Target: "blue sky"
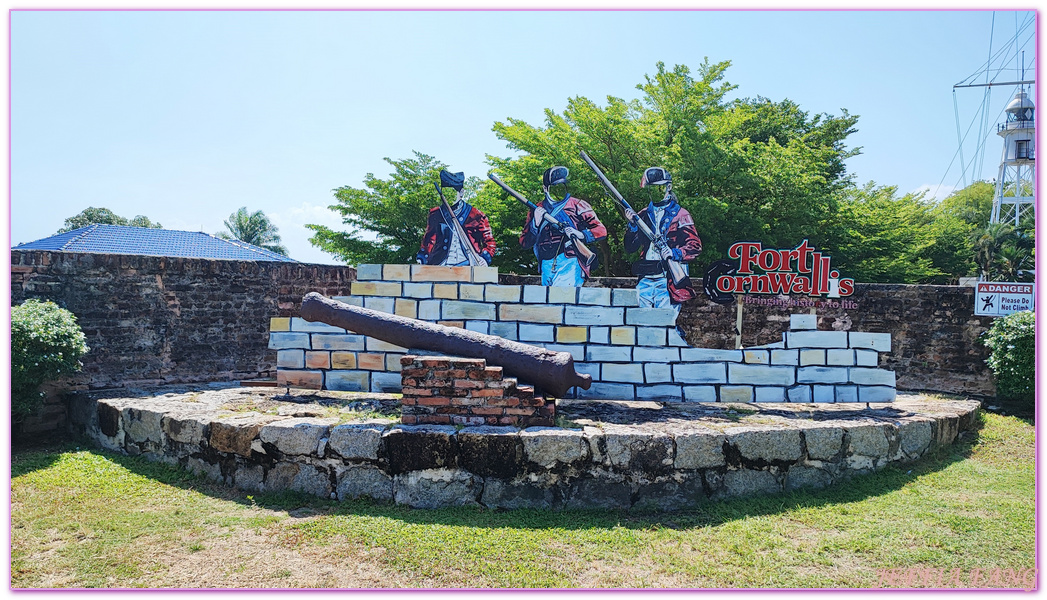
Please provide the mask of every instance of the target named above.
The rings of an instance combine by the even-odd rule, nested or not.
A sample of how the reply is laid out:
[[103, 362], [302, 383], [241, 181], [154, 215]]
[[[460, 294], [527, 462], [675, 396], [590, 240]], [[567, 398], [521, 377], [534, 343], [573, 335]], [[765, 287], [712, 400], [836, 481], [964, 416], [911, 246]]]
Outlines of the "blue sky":
[[[389, 174], [383, 157], [404, 158], [414, 150], [431, 154], [468, 175], [484, 175], [486, 154], [511, 155], [490, 127], [511, 117], [539, 125], [546, 108], [561, 112], [570, 96], [637, 98], [636, 87], [659, 61], [697, 68], [703, 59], [732, 62], [725, 79], [739, 86], [732, 97], [764, 96], [774, 100], [790, 99], [811, 113], [848, 111], [861, 117], [848, 145], [862, 147], [862, 154], [847, 162], [857, 181], [896, 185], [903, 193], [927, 187], [941, 195], [962, 184], [952, 86], [980, 69], [992, 51], [999, 51], [1032, 12], [940, 11], [673, 11], [472, 12], [15, 11], [11, 13], [12, 245], [52, 235], [66, 218], [89, 206], [104, 206], [127, 218], [143, 214], [171, 229], [221, 231], [224, 219], [241, 206], [265, 211], [279, 228], [292, 257], [305, 262], [336, 262], [308, 244], [305, 222], [342, 228], [330, 205], [334, 187], [361, 186], [365, 173]], [[994, 129], [1015, 89], [997, 86], [992, 92], [984, 167], [966, 177], [994, 178], [1002, 147]], [[956, 91], [960, 127], [969, 132], [963, 155], [968, 163], [975, 155], [978, 109], [985, 91], [980, 88]], [[1033, 77], [1035, 43], [1025, 44], [1028, 79]], [[1018, 79], [1013, 69], [997, 81]], [[1019, 37], [1030, 39], [1034, 25]]]

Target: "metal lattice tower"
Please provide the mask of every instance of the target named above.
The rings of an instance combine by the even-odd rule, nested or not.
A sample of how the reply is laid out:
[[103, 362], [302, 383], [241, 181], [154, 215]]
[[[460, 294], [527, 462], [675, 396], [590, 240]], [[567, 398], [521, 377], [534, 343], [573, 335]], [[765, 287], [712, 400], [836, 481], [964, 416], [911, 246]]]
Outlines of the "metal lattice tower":
[[990, 223], [1006, 222], [1018, 227], [1021, 222], [1031, 226], [1035, 217], [1035, 131], [1034, 117], [1035, 106], [1024, 91], [1019, 91], [1005, 110], [1007, 114], [1006, 122], [998, 125], [998, 135], [1004, 138], [1004, 149], [997, 179]]

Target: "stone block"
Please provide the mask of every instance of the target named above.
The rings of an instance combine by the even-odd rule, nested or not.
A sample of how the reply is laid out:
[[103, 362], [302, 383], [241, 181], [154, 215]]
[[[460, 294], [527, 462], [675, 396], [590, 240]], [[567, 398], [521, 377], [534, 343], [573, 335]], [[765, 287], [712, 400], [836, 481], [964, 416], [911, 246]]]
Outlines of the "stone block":
[[875, 385], [896, 386], [895, 372], [889, 370], [855, 367], [848, 370], [851, 383], [863, 385]]
[[591, 454], [589, 445], [584, 436], [582, 431], [542, 427], [532, 427], [522, 430], [519, 435], [523, 446], [524, 456], [528, 461], [547, 469], [555, 468], [559, 466], [590, 462]]
[[351, 460], [378, 460], [382, 436], [385, 428], [381, 425], [373, 424], [344, 424], [331, 427], [328, 447], [343, 458]]
[[780, 492], [781, 488], [776, 477], [768, 471], [745, 469], [731, 470], [724, 473], [722, 487], [720, 494], [727, 497], [745, 497], [757, 494], [768, 494]]
[[277, 368], [300, 369], [305, 368], [305, 350], [288, 349], [286, 350], [279, 350], [277, 353]]
[[291, 331], [301, 333], [347, 333], [346, 330], [320, 322], [310, 322], [298, 317], [291, 317]]
[[858, 397], [857, 386], [849, 385], [835, 385], [836, 398], [836, 402], [846, 402], [853, 403], [858, 402]]
[[789, 402], [796, 403], [812, 403], [812, 391], [810, 385], [796, 385], [788, 388], [786, 393]]
[[758, 386], [754, 388], [754, 401], [758, 403], [765, 402], [786, 402], [786, 388], [782, 387], [772, 387]]
[[393, 500], [393, 478], [378, 468], [372, 465], [353, 465], [336, 467], [336, 496], [340, 501], [364, 497], [368, 497], [379, 502], [388, 502]]
[[578, 361], [585, 360], [585, 346], [578, 344], [562, 344], [544, 343], [543, 346], [548, 350], [559, 352], [565, 352], [572, 355], [573, 360]]
[[560, 326], [556, 328], [556, 342], [561, 343], [583, 343], [587, 341], [587, 328], [583, 326]]
[[262, 442], [271, 444], [284, 454], [297, 455], [315, 455], [321, 439], [327, 437], [332, 424], [336, 423], [337, 419], [297, 418], [292, 418], [275, 421], [262, 427], [259, 434], [259, 438]]
[[[565, 310], [564, 324], [569, 325], [623, 325], [623, 314], [626, 309], [601, 306], [594, 307], [578, 306], [567, 306]], [[603, 289], [601, 288], [581, 288], [582, 291], [589, 289]]]
[[381, 280], [383, 276], [383, 265], [379, 264], [361, 264], [356, 267], [356, 277], [357, 281]]
[[907, 457], [911, 459], [915, 459], [922, 455], [929, 448], [932, 438], [932, 426], [930, 421], [907, 421], [900, 424], [898, 435], [900, 442], [900, 447]]
[[663, 473], [673, 467], [674, 457], [673, 440], [667, 433], [625, 433], [611, 430], [605, 432], [604, 439], [606, 450], [605, 457], [610, 467], [617, 469], [641, 472], [647, 474]]
[[332, 299], [342, 303], [350, 305], [350, 306], [363, 307], [363, 297], [355, 296], [336, 296], [332, 298]]
[[896, 398], [896, 390], [894, 387], [878, 386], [863, 386], [858, 386], [858, 396], [859, 402], [869, 403], [884, 402], [893, 402]]
[[659, 362], [664, 363], [679, 362], [680, 358], [680, 350], [677, 348], [661, 347], [657, 348], [653, 347], [637, 347], [633, 349], [633, 360], [639, 362]]
[[807, 367], [799, 367], [796, 371], [796, 381], [799, 383], [821, 383], [825, 384], [836, 383], [848, 383], [848, 369], [844, 367], [827, 367], [809, 366]]
[[843, 429], [839, 427], [827, 427], [816, 426], [808, 428], [804, 428], [803, 432], [806, 444], [808, 458], [814, 460], [831, 460], [838, 455], [842, 447]]
[[642, 346], [663, 347], [667, 345], [667, 328], [643, 327], [637, 327], [636, 331], [637, 335], [637, 345]]
[[396, 372], [398, 373], [401, 369], [400, 359], [405, 355], [401, 354], [389, 353], [391, 354], [386, 354], [385, 360], [386, 362], [385, 370], [391, 372]]
[[370, 379], [371, 392], [392, 393], [399, 393], [402, 389], [402, 380], [400, 372], [372, 372]]
[[789, 468], [785, 478], [785, 489], [790, 491], [805, 488], [820, 489], [830, 484], [832, 480], [831, 474], [825, 470], [803, 465], [794, 465]]
[[[644, 374], [646, 383], [669, 383], [673, 382], [670, 364], [654, 363], [643, 364], [644, 368]], [[636, 395], [641, 396], [639, 388]]]
[[519, 340], [518, 335], [517, 323], [511, 322], [491, 322], [489, 325], [489, 334], [513, 341]]
[[611, 305], [614, 306], [635, 307], [639, 307], [638, 293], [636, 289], [628, 288], [611, 289]]
[[855, 363], [855, 351], [851, 349], [826, 349], [826, 364], [830, 366], [853, 366]]
[[548, 288], [548, 304], [577, 304], [578, 292], [579, 288], [571, 286], [553, 286]]
[[684, 401], [689, 402], [717, 402], [716, 386], [710, 385], [684, 385], [682, 388]]
[[385, 369], [385, 358], [384, 354], [374, 353], [359, 353], [357, 356], [357, 364], [359, 369], [374, 371], [376, 370], [380, 371]]
[[831, 403], [835, 402], [835, 386], [829, 385], [812, 385], [812, 399], [814, 403]]
[[398, 297], [402, 295], [402, 285], [398, 282], [370, 281], [355, 281], [351, 283], [350, 293], [354, 296], [367, 296]]
[[462, 300], [480, 301], [484, 301], [484, 291], [485, 285], [479, 284], [467, 284], [463, 283], [459, 285], [458, 298]]
[[631, 346], [635, 345], [636, 340], [635, 327], [610, 327], [610, 343], [614, 345], [626, 345]]
[[418, 303], [418, 318], [422, 320], [435, 321], [441, 319], [441, 309], [442, 301], [438, 300], [423, 300]]
[[411, 280], [417, 282], [421, 281], [442, 282], [464, 282], [469, 283], [472, 279], [472, 269], [467, 266], [456, 267], [431, 265], [411, 265]]
[[472, 283], [498, 283], [498, 267], [482, 266], [472, 267]]
[[451, 426], [429, 425], [420, 425], [416, 426], [400, 425], [387, 430], [383, 434], [382, 438], [388, 463], [388, 471], [392, 474], [397, 474], [431, 469], [456, 467], [455, 428]]
[[210, 463], [195, 457], [190, 457], [187, 461], [186, 468], [192, 473], [203, 476], [212, 481], [220, 482], [223, 481], [220, 465]]
[[633, 348], [626, 346], [602, 346], [586, 345], [585, 360], [591, 362], [628, 362], [632, 360], [632, 354]]
[[595, 382], [600, 380], [600, 363], [575, 362], [574, 365], [576, 372], [583, 374], [590, 374]]
[[601, 371], [601, 381], [632, 383], [644, 383], [643, 370], [643, 365], [636, 363], [603, 363]]
[[547, 293], [548, 287], [537, 285], [524, 285], [522, 292], [522, 302], [527, 303], [534, 303], [543, 304], [547, 302], [548, 295]]
[[212, 419], [205, 414], [195, 415], [191, 413], [183, 413], [175, 411], [162, 415], [161, 428], [168, 438], [175, 442], [196, 446], [206, 443], [208, 435], [208, 427]]
[[732, 384], [745, 384], [775, 386], [789, 386], [796, 383], [795, 368], [787, 366], [773, 366], [730, 363], [728, 367], [728, 382]]
[[277, 383], [279, 387], [283, 387], [287, 386], [291, 387], [309, 389], [323, 389], [324, 379], [324, 371], [290, 370], [282, 370], [278, 369], [277, 376]]
[[811, 314], [790, 314], [790, 330], [817, 330], [817, 315]]
[[585, 390], [580, 388], [576, 388], [577, 397], [580, 399], [600, 399], [623, 400], [631, 400], [635, 398], [635, 389], [634, 385], [628, 384], [597, 382], [593, 382], [589, 390]]
[[478, 427], [466, 427], [459, 431], [457, 436], [459, 451], [459, 466], [464, 469], [483, 478], [491, 478], [512, 479], [523, 472], [523, 448], [516, 427], [502, 427], [480, 426]]
[[727, 383], [727, 365], [720, 363], [680, 363], [673, 365], [673, 371], [674, 381], [681, 383]]
[[146, 443], [150, 442], [157, 444], [162, 441], [163, 433], [161, 425], [163, 414], [162, 409], [154, 410], [143, 408], [126, 407], [121, 410], [121, 418], [123, 422], [125, 437], [125, 443]]
[[629, 512], [658, 512], [677, 511], [696, 506], [706, 497], [701, 474], [694, 472], [689, 473], [675, 474], [671, 477], [661, 477], [651, 481], [643, 481], [637, 484], [632, 507]]
[[265, 416], [255, 413], [233, 417], [225, 417], [213, 420], [210, 424], [209, 431], [208, 445], [216, 451], [235, 454], [246, 457], [251, 457], [252, 443], [257, 437], [263, 426], [277, 418], [272, 416]]
[[432, 298], [433, 292], [433, 283], [422, 283], [406, 282], [402, 284], [403, 288], [403, 296], [405, 297], [417, 299], [428, 299]]
[[854, 348], [870, 349], [879, 352], [887, 353], [891, 352], [891, 335], [886, 333], [848, 332], [849, 347]]
[[484, 334], [488, 334], [490, 322], [481, 320], [479, 321], [467, 321], [465, 324], [465, 329], [476, 332]]
[[754, 391], [752, 386], [730, 385], [722, 385], [719, 389], [719, 394], [720, 402], [730, 402], [745, 403], [752, 402], [754, 398]]
[[826, 365], [826, 350], [822, 349], [803, 349], [798, 351], [799, 353], [799, 366], [822, 366]]
[[496, 316], [495, 305], [486, 303], [462, 301], [447, 300], [443, 302], [442, 315], [442, 319], [465, 320], [495, 320]]
[[743, 350], [743, 362], [747, 364], [766, 365], [770, 363], [769, 350]]
[[244, 466], [237, 469], [233, 476], [233, 484], [236, 488], [247, 491], [264, 491], [264, 482], [265, 470], [260, 464], [248, 467]]
[[518, 509], [534, 509], [549, 510], [554, 508], [553, 488], [544, 486], [539, 483], [524, 479], [505, 480], [493, 478], [486, 478], [484, 484], [481, 501], [484, 506], [493, 509], [513, 510]]
[[581, 287], [578, 291], [578, 304], [602, 306], [611, 306], [611, 288], [585, 287]]
[[269, 332], [286, 332], [290, 331], [290, 318], [284, 317], [275, 317], [270, 319], [270, 323]]
[[873, 350], [866, 350], [858, 349], [854, 351], [856, 360], [855, 365], [862, 367], [878, 367], [878, 353]]
[[563, 324], [564, 307], [545, 305], [525, 305], [503, 304], [498, 307], [498, 320], [505, 321], [518, 321], [529, 323]]
[[847, 348], [847, 337], [848, 333], [844, 331], [790, 331], [785, 333], [785, 344], [786, 348]]
[[574, 480], [567, 489], [564, 507], [568, 509], [597, 508], [611, 510], [627, 509], [631, 506], [632, 493], [630, 485], [622, 479], [599, 474]]
[[487, 284], [485, 287], [485, 300], [490, 303], [501, 303], [506, 302], [517, 303], [521, 302], [522, 286], [518, 285], [507, 285]]
[[684, 338], [680, 335], [679, 331], [674, 328], [667, 328], [668, 346], [679, 347], [685, 347], [689, 345]]
[[672, 308], [626, 308], [625, 323], [629, 325], [662, 326], [674, 327], [676, 319], [676, 311]]
[[404, 317], [413, 319], [417, 319], [417, 301], [412, 299], [404, 298], [397, 298], [394, 302], [394, 309], [393, 314]]
[[727, 441], [737, 448], [743, 459], [769, 462], [793, 462], [799, 460], [803, 453], [802, 442], [799, 429], [765, 429], [737, 428], [726, 431]]
[[871, 424], [847, 427], [843, 427], [848, 436], [847, 454], [855, 454], [877, 458], [886, 457], [890, 446], [883, 425], [877, 424]]
[[594, 327], [589, 327], [589, 342], [596, 344], [609, 344], [609, 337], [610, 327]]
[[347, 350], [360, 351], [365, 350], [365, 337], [361, 335], [349, 334], [312, 334], [312, 348], [315, 350]]
[[454, 283], [433, 283], [433, 299], [449, 299], [453, 300], [459, 298], [458, 289], [458, 284]]
[[[666, 384], [657, 384], [653, 385], [638, 385], [635, 392], [637, 400], [657, 400], [675, 402], [680, 402], [684, 400], [680, 385]], [[648, 376], [648, 383], [655, 381], [670, 381], [672, 380], [658, 375], [653, 376]], [[647, 365], [648, 368], [653, 365]]]
[[320, 351], [305, 351], [305, 368], [312, 369], [331, 369], [331, 352], [322, 350]]
[[288, 349], [306, 349], [310, 348], [310, 335], [307, 333], [297, 333], [275, 332], [269, 334], [269, 341], [268, 348], [277, 350]]
[[363, 307], [388, 314], [393, 314], [395, 307], [395, 298], [381, 297], [365, 296]]
[[326, 373], [325, 382], [326, 389], [336, 391], [370, 391], [369, 380], [369, 372], [357, 370], [331, 370]]
[[403, 473], [395, 476], [393, 487], [395, 503], [415, 508], [430, 509], [449, 506], [477, 506], [482, 487], [482, 479], [466, 471], [458, 469], [441, 468]]
[[366, 350], [369, 352], [396, 352], [403, 353], [407, 351], [407, 349], [375, 338], [367, 337], [366, 340]]
[[674, 460], [674, 468], [679, 469], [701, 469], [721, 467], [725, 465], [725, 457], [723, 453], [723, 445], [726, 439], [724, 435], [710, 430], [680, 433], [676, 434], [675, 439], [676, 450]]
[[795, 350], [774, 349], [770, 351], [770, 364], [784, 366], [797, 366], [799, 363], [799, 351]]
[[382, 279], [389, 281], [410, 281], [411, 275], [410, 265], [404, 264], [384, 264], [382, 273], [383, 273]]
[[683, 348], [680, 350], [681, 356], [681, 360], [687, 362], [742, 362], [743, 355], [741, 350], [710, 349], [704, 348]]

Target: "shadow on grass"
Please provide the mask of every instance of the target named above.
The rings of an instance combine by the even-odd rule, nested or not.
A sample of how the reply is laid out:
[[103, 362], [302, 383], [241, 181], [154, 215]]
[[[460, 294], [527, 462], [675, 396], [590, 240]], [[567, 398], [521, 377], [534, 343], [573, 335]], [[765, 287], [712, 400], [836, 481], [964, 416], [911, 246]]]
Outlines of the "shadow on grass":
[[715, 501], [705, 500], [687, 509], [675, 512], [641, 513], [622, 510], [550, 510], [524, 509], [508, 511], [469, 507], [423, 510], [365, 500], [333, 501], [297, 492], [250, 493], [212, 482], [182, 469], [144, 459], [92, 448], [82, 441], [65, 441], [46, 450], [34, 449], [15, 453], [12, 472], [15, 476], [48, 466], [76, 447], [86, 448], [137, 474], [163, 484], [194, 490], [212, 497], [244, 505], [285, 512], [292, 518], [312, 516], [359, 516], [394, 519], [409, 524], [521, 529], [559, 528], [567, 530], [623, 527], [637, 529], [664, 528], [680, 529], [717, 525], [745, 518], [773, 515], [798, 509], [852, 503], [898, 490], [924, 475], [942, 470], [969, 457], [979, 441], [986, 417], [979, 412], [976, 426], [951, 445], [934, 451], [918, 461], [901, 465], [891, 465], [877, 472], [857, 476], [824, 489], [806, 489], [783, 493]]

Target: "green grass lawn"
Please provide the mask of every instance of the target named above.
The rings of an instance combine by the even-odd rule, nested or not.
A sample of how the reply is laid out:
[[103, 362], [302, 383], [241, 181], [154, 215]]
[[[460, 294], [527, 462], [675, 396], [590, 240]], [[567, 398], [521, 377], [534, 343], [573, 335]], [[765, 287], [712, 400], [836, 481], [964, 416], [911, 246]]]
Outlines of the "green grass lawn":
[[[352, 587], [878, 587], [884, 573], [894, 573], [893, 584], [922, 587], [927, 579], [899, 579], [898, 573], [944, 574], [942, 585], [1022, 586], [1014, 576], [1034, 568], [1034, 429], [1028, 421], [984, 413], [980, 428], [948, 448], [915, 463], [854, 479], [833, 488], [705, 504], [687, 512], [642, 515], [611, 511], [495, 511], [476, 509], [416, 510], [361, 501], [340, 503], [294, 494], [250, 495], [210, 483], [174, 468], [74, 445], [14, 451], [12, 478], [12, 587]], [[1006, 575], [991, 582], [987, 575], [995, 569]]]

